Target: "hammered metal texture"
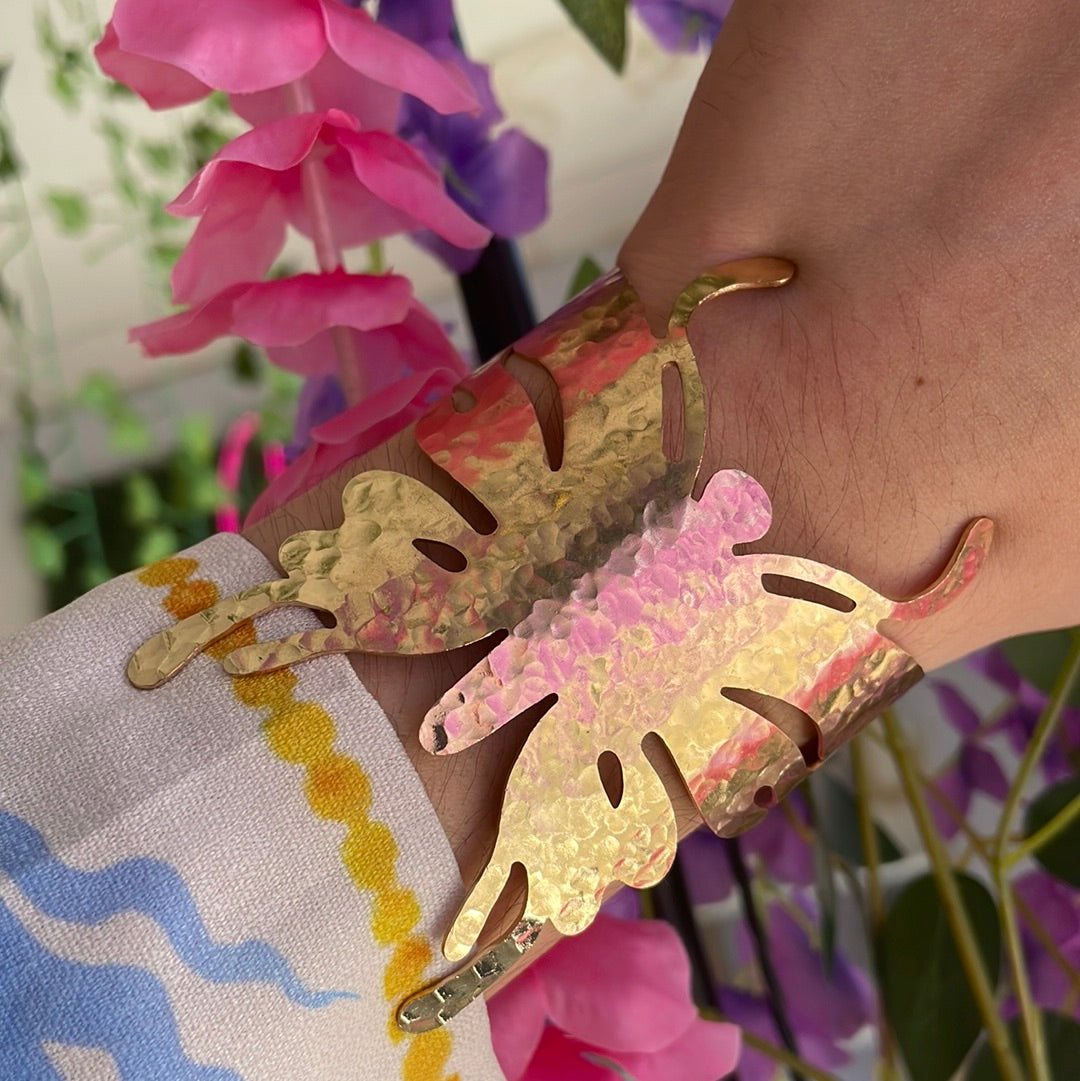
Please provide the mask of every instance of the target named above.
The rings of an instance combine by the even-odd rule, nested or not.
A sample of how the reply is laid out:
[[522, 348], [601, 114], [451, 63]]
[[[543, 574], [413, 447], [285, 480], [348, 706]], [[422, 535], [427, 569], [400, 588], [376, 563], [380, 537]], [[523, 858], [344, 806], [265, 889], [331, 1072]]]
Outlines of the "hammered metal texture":
[[[532, 731], [510, 774], [493, 854], [447, 935], [444, 953], [454, 961], [470, 952], [515, 863], [523, 864], [529, 881], [523, 919], [550, 922], [563, 934], [578, 934], [592, 921], [608, 888], [615, 880], [638, 888], [655, 884], [669, 869], [677, 843], [676, 821], [667, 793], [643, 748], [643, 738], [654, 732], [668, 749], [705, 821], [717, 833], [731, 835], [749, 826], [814, 763], [857, 729], [919, 672], [912, 658], [878, 631], [881, 620], [917, 618], [973, 579], [990, 541], [990, 523], [985, 519], [972, 523], [945, 576], [929, 592], [910, 602], [889, 601], [846, 573], [791, 555], [735, 555], [733, 546], [763, 537], [772, 518], [767, 496], [754, 479], [735, 470], [712, 477], [699, 503], [687, 498], [667, 511], [649, 507], [643, 533], [625, 538], [601, 569], [581, 577], [565, 603], [541, 601], [502, 643], [446, 693], [424, 722], [420, 740], [428, 750], [450, 753], [462, 751], [554, 692], [558, 700]], [[748, 690], [800, 708], [818, 728], [820, 748], [808, 760], [781, 729], [730, 696]], [[855, 603], [849, 611], [766, 591], [763, 574], [813, 583]], [[597, 759], [607, 750], [618, 756], [622, 777], [622, 797], [614, 807], [602, 781]]]
[[[519, 355], [542, 363], [558, 386], [564, 427], [564, 456], [559, 470], [550, 468], [533, 404], [499, 358], [470, 376], [416, 424], [420, 448], [492, 511], [498, 525], [491, 535], [478, 534], [453, 508], [419, 481], [397, 473], [371, 470], [351, 479], [343, 494], [344, 524], [337, 530], [299, 532], [284, 543], [278, 555], [288, 577], [251, 588], [165, 630], [136, 650], [127, 670], [132, 684], [146, 688], [161, 685], [206, 646], [240, 622], [278, 605], [304, 605], [330, 614], [335, 625], [236, 650], [224, 660], [232, 675], [271, 670], [327, 652], [426, 653], [458, 648], [519, 623], [539, 599], [565, 597], [575, 579], [601, 564], [626, 534], [638, 531], [646, 504], [666, 507], [690, 493], [704, 441], [704, 405], [700, 379], [681, 316], [692, 306], [685, 300], [662, 340], [652, 335], [635, 292], [614, 271], [514, 345]], [[723, 291], [781, 284], [791, 276], [792, 266], [780, 260], [763, 259], [738, 262], [694, 283], [696, 302]], [[683, 389], [684, 449], [680, 461], [668, 461], [663, 449], [661, 378], [667, 365], [677, 367]], [[467, 572], [446, 571], [412, 545], [415, 538], [438, 541], [456, 548], [467, 559]]]

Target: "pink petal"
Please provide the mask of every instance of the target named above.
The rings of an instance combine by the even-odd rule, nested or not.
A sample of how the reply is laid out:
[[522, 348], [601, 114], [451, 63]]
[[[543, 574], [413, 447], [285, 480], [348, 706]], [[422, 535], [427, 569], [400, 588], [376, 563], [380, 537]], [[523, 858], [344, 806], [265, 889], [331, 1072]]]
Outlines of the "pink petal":
[[690, 968], [686, 952], [675, 930], [660, 921], [627, 921], [600, 915], [588, 930], [559, 944], [533, 966], [543, 980], [548, 998], [550, 1020], [568, 1034], [608, 1050], [653, 1051], [666, 1046], [686, 1030], [698, 1015], [690, 997]]
[[405, 211], [418, 225], [427, 227], [451, 243], [464, 248], [482, 248], [491, 238], [491, 232], [475, 221], [446, 194], [438, 176], [416, 151], [398, 138], [385, 132], [371, 131], [356, 133], [343, 133], [339, 140], [350, 156], [357, 179], [382, 200]]
[[[326, 145], [335, 129], [327, 128], [320, 158], [329, 219], [332, 223], [335, 244], [344, 249], [415, 229], [415, 219], [404, 211], [383, 201], [358, 182], [351, 159], [343, 147], [335, 145], [328, 149]], [[301, 171], [297, 169], [280, 175], [280, 190], [285, 202], [290, 223], [305, 236], [312, 237], [313, 229], [303, 189]]]
[[263, 491], [250, 511], [247, 522], [254, 522], [315, 486], [348, 463], [396, 434], [427, 412], [432, 401], [450, 392], [460, 379], [457, 373], [440, 368], [411, 376], [366, 399], [314, 431], [315, 442]]
[[233, 305], [236, 297], [248, 287], [240, 284], [214, 296], [199, 305], [157, 321], [133, 327], [129, 330], [129, 340], [140, 344], [145, 356], [156, 356], [191, 352], [203, 347], [216, 338], [231, 333]]
[[335, 52], [351, 67], [376, 81], [413, 95], [442, 113], [474, 112], [479, 105], [465, 77], [452, 66], [442, 64], [422, 48], [377, 23], [364, 10], [351, 8], [335, 0], [321, 0], [327, 40]]
[[[402, 96], [401, 91], [370, 79], [346, 64], [329, 48], [305, 78], [314, 110], [323, 111], [335, 107], [355, 117], [364, 130], [392, 130], [396, 129]], [[286, 87], [275, 88], [251, 94], [236, 94], [229, 99], [234, 112], [255, 127], [295, 112], [295, 103]]]
[[263, 346], [292, 346], [305, 342], [327, 327], [342, 326], [365, 330], [401, 322], [409, 311], [411, 299], [411, 285], [408, 279], [395, 275], [355, 275], [337, 271], [325, 274], [304, 274], [284, 279], [250, 284], [237, 298], [234, 307], [232, 332]]
[[221, 533], [240, 533], [240, 522], [239, 511], [235, 504], [228, 504], [218, 508], [215, 512], [215, 531]]
[[259, 429], [260, 423], [259, 413], [248, 412], [237, 419], [229, 428], [223, 438], [217, 466], [217, 475], [219, 483], [226, 489], [231, 491], [238, 485], [245, 451]]
[[108, 76], [135, 91], [154, 109], [166, 109], [197, 101], [209, 94], [211, 88], [185, 71], [170, 64], [154, 60], [122, 49], [111, 19], [99, 43], [94, 47], [94, 54], [100, 68]]
[[493, 1049], [507, 1081], [517, 1081], [524, 1073], [538, 1046], [546, 1024], [547, 1004], [542, 982], [531, 970], [527, 970], [501, 990], [487, 1003]]
[[253, 92], [288, 83], [311, 70], [325, 52], [327, 42], [318, 0], [155, 0], [117, 0], [113, 21], [121, 49], [182, 69], [211, 87], [231, 93]]
[[[602, 1055], [589, 1045], [567, 1036], [555, 1028], [549, 1027], [544, 1033], [536, 1052], [525, 1073], [521, 1076], [520, 1081], [623, 1081], [622, 1077], [613, 1070], [598, 1063], [595, 1056]], [[676, 1074], [666, 1081], [683, 1081]]]
[[244, 133], [223, 146], [167, 207], [170, 213], [181, 217], [199, 215], [221, 197], [239, 198], [252, 173], [245, 166], [254, 166], [275, 172], [282, 172], [300, 164], [312, 150], [322, 131], [326, 118], [325, 114], [303, 114], [285, 117]]
[[738, 1027], [729, 1023], [706, 1021], [699, 1018], [695, 1020], [685, 1032], [661, 1050], [649, 1053], [631, 1052], [612, 1053], [611, 1057], [627, 1070], [636, 1081], [672, 1081], [675, 1077], [682, 1081], [716, 1081], [732, 1072], [738, 1063], [741, 1045], [741, 1034]]
[[212, 200], [174, 268], [171, 278], [174, 302], [194, 304], [234, 284], [259, 279], [266, 273], [284, 244], [286, 229], [285, 209], [272, 175], [263, 173], [250, 166], [234, 166], [235, 172], [243, 171], [245, 175], [233, 177], [239, 182], [220, 185], [216, 197]]
[[[364, 368], [361, 383], [370, 394], [416, 371], [439, 367], [455, 373], [460, 380], [469, 370], [439, 324], [426, 310], [415, 302], [402, 322], [367, 332], [351, 330], [355, 349]], [[310, 377], [337, 374], [340, 367], [337, 348], [329, 331], [324, 331], [298, 346], [269, 348], [268, 352], [273, 363], [282, 368]]]

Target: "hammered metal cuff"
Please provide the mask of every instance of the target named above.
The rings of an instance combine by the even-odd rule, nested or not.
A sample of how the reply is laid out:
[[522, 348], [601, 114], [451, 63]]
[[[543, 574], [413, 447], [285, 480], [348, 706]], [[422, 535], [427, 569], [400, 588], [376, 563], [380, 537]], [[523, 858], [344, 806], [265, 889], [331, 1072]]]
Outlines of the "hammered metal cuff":
[[[430, 709], [419, 737], [434, 754], [462, 753], [527, 710], [545, 709], [510, 772], [493, 852], [448, 932], [443, 952], [454, 962], [469, 957], [516, 864], [524, 867], [527, 893], [516, 926], [503, 940], [402, 1006], [398, 1022], [410, 1032], [441, 1025], [519, 962], [548, 922], [565, 935], [585, 930], [614, 882], [644, 888], [662, 879], [674, 857], [678, 833], [670, 799], [646, 749], [660, 740], [707, 825], [722, 836], [740, 832], [922, 674], [913, 659], [878, 630], [881, 622], [925, 619], [973, 580], [989, 546], [992, 528], [985, 518], [969, 524], [940, 580], [915, 599], [892, 601], [840, 570], [802, 558], [736, 550], [766, 534], [772, 517], [768, 497], [752, 477], [730, 469], [718, 473], [692, 498], [704, 443], [704, 395], [685, 325], [699, 304], [724, 292], [784, 285], [795, 270], [784, 260], [761, 258], [729, 264], [695, 280], [680, 296], [664, 338], [652, 335], [634, 289], [614, 271], [467, 379], [417, 423], [421, 450], [490, 510], [496, 527], [482, 533], [425, 484], [403, 474], [371, 470], [352, 479], [343, 493], [344, 523], [336, 530], [298, 533], [280, 548], [285, 578], [249, 589], [155, 636], [134, 653], [127, 674], [136, 687], [156, 687], [237, 623], [283, 603], [309, 606], [329, 615], [334, 625], [233, 651], [223, 664], [234, 675], [270, 670], [328, 652], [426, 653], [453, 649], [502, 633], [494, 649]], [[506, 368], [511, 355], [540, 364], [554, 381], [563, 429], [560, 460], [546, 443], [531, 400]], [[600, 759], [617, 762], [619, 784], [605, 783]], [[665, 418], [675, 412], [682, 438], [665, 440]], [[456, 558], [434, 560], [431, 542], [454, 549]]]

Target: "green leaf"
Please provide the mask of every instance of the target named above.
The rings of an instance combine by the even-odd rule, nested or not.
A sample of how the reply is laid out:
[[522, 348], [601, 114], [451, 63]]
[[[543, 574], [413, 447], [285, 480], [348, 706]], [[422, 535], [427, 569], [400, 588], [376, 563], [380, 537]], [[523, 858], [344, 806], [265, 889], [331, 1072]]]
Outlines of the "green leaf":
[[124, 100], [133, 99], [137, 97], [136, 93], [124, 84], [118, 81], [109, 79], [105, 83], [105, 93], [108, 98], [113, 99], [120, 99]]
[[77, 84], [69, 72], [63, 68], [57, 68], [52, 71], [51, 80], [52, 91], [66, 108], [75, 108], [78, 104], [79, 97]]
[[83, 567], [79, 576], [80, 585], [84, 591], [88, 591], [111, 579], [113, 575], [109, 567], [102, 563], [92, 562]]
[[193, 471], [187, 475], [182, 497], [186, 505], [195, 513], [208, 514], [227, 501], [227, 495], [211, 470]]
[[211, 463], [215, 456], [215, 444], [212, 419], [200, 413], [183, 417], [178, 424], [178, 435], [180, 450], [198, 463]]
[[124, 175], [116, 178], [116, 189], [124, 202], [133, 207], [138, 206], [140, 199], [138, 188], [134, 178], [129, 175]]
[[[1076, 816], [1063, 830], [1034, 853], [1034, 858], [1051, 874], [1066, 883], [1080, 889], [1080, 816]], [[1025, 836], [1029, 837], [1043, 827], [1073, 800], [1080, 796], [1080, 778], [1073, 778], [1059, 783], [1039, 795], [1029, 806], [1025, 821]]]
[[589, 256], [585, 256], [578, 265], [571, 281], [567, 296], [568, 300], [583, 291], [603, 274], [603, 268]]
[[[1068, 1017], [1056, 1013], [1042, 1012], [1041, 1016], [1051, 1078], [1055, 1081], [1074, 1081], [1080, 1062], [1080, 1024]], [[989, 1044], [984, 1041], [973, 1056], [965, 1081], [1003, 1081]], [[1020, 1054], [1020, 1019], [1015, 1019], [1008, 1024], [1009, 1035], [1015, 1050]]]
[[235, 347], [231, 357], [231, 371], [238, 382], [247, 383], [257, 383], [261, 381], [261, 371], [257, 356], [254, 349], [249, 343], [242, 341]]
[[[815, 795], [818, 818], [817, 827], [831, 851], [851, 866], [865, 866], [866, 862], [858, 820], [858, 811], [854, 795], [846, 786], [825, 772], [816, 776], [817, 791]], [[879, 863], [887, 863], [900, 859], [902, 854], [892, 837], [881, 827], [874, 823]]]
[[144, 565], [155, 562], [170, 555], [179, 547], [177, 535], [171, 527], [165, 526], [157, 526], [146, 533], [139, 542], [135, 551], [135, 557], [140, 565]]
[[196, 121], [187, 128], [184, 135], [193, 171], [198, 171], [207, 163], [228, 140], [229, 136], [226, 132], [203, 119]]
[[134, 525], [146, 525], [158, 519], [161, 509], [161, 499], [157, 487], [147, 474], [138, 470], [128, 475], [124, 480], [125, 517]]
[[24, 453], [20, 455], [18, 471], [18, 484], [20, 496], [24, 505], [30, 507], [37, 505], [47, 497], [51, 488], [47, 465], [40, 455]]
[[558, 0], [561, 5], [594, 48], [616, 72], [621, 72], [625, 63], [626, 41], [626, 14], [627, 0]]
[[150, 196], [147, 215], [149, 227], [153, 230], [174, 230], [180, 225], [180, 220], [169, 213], [165, 208], [169, 199], [159, 194]]
[[[1072, 640], [1073, 630], [1064, 629], [1022, 636], [1002, 642], [999, 647], [1010, 663], [1023, 678], [1045, 693], [1049, 694], [1057, 677], [1065, 662]], [[1077, 685], [1069, 701], [1071, 705], [1080, 706], [1080, 685]]]
[[46, 203], [60, 231], [69, 235], [75, 235], [85, 232], [90, 223], [90, 207], [82, 193], [71, 190], [54, 189], [45, 193]]
[[184, 244], [160, 241], [151, 245], [149, 249], [150, 257], [153, 263], [165, 270], [171, 270], [179, 259], [184, 250]]
[[177, 153], [174, 144], [165, 141], [149, 140], [143, 140], [138, 145], [138, 152], [140, 157], [151, 171], [160, 174], [167, 174], [175, 168], [177, 163]]
[[64, 546], [58, 538], [41, 522], [30, 522], [25, 525], [23, 532], [26, 549], [31, 565], [38, 574], [47, 579], [58, 579], [63, 573], [66, 561]]
[[119, 454], [141, 454], [146, 452], [152, 447], [152, 438], [149, 428], [142, 419], [126, 409], [110, 419], [109, 443], [112, 449]]
[[115, 382], [110, 376], [96, 371], [85, 377], [76, 395], [77, 404], [108, 419], [123, 410], [123, 402]]
[[17, 177], [21, 170], [21, 163], [15, 151], [13, 139], [5, 125], [0, 124], [0, 183]]
[[[982, 1031], [982, 1022], [970, 989], [932, 876], [927, 874], [911, 882], [896, 899], [887, 914], [876, 943], [878, 973], [884, 1009], [912, 1078], [922, 1081], [949, 1081]], [[954, 876], [991, 983], [996, 984], [1000, 961], [1000, 933], [995, 904], [985, 887], [974, 878], [958, 872]]]

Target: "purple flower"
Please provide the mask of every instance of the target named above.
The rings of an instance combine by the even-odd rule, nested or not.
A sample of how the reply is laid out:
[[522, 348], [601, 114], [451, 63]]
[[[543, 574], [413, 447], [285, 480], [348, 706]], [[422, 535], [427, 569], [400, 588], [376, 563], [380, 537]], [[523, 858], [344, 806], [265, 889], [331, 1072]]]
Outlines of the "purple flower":
[[700, 48], [707, 49], [711, 47], [734, 0], [634, 0], [634, 7], [643, 22], [661, 46], [669, 51], [680, 52], [694, 52]]
[[[783, 991], [785, 1007], [801, 1056], [823, 1070], [833, 1070], [850, 1062], [850, 1056], [842, 1044], [874, 1019], [875, 1006], [872, 986], [866, 974], [839, 954], [835, 954], [831, 976], [826, 976], [822, 957], [810, 942], [800, 922], [778, 902], [768, 909], [768, 939], [773, 961]], [[763, 1038], [779, 1045], [780, 1039], [765, 999], [740, 988], [721, 986], [717, 988], [718, 1003], [724, 1016]], [[771, 1081], [778, 1069], [773, 1061], [747, 1047], [739, 1064], [739, 1081]], [[809, 921], [817, 919], [814, 908], [807, 899], [802, 899], [800, 905]], [[741, 951], [748, 960], [751, 954], [748, 936], [742, 935]]]
[[[1018, 754], [1022, 754], [1029, 744], [1039, 719], [1047, 705], [1047, 695], [1020, 676], [1000, 650], [993, 648], [974, 654], [969, 661], [970, 666], [1013, 698], [995, 723], [986, 728], [987, 733], [1003, 732]], [[1064, 710], [1056, 732], [1040, 764], [1044, 778], [1050, 785], [1073, 775], [1080, 750], [1080, 709], [1068, 705]]]
[[932, 798], [931, 809], [938, 831], [948, 839], [958, 832], [960, 822], [966, 817], [975, 793], [980, 792], [1001, 802], [1007, 797], [1009, 786], [1008, 781], [998, 761], [990, 751], [971, 742], [962, 745], [953, 764], [940, 775], [929, 790]]
[[1060, 960], [1051, 953], [1035, 934], [1025, 918], [1021, 917], [1021, 934], [1033, 996], [1038, 1005], [1046, 1010], [1061, 1011], [1071, 1002], [1073, 1016], [1080, 1019], [1080, 1003], [1073, 992], [1077, 973], [1080, 969], [1080, 893], [1041, 871], [1033, 871], [1016, 881], [1014, 888], [1018, 899], [1037, 921], [1058, 950]]
[[304, 383], [299, 396], [292, 440], [285, 448], [286, 462], [291, 463], [302, 454], [310, 442], [313, 429], [345, 411], [347, 402], [339, 380], [334, 376], [309, 377]]
[[[397, 134], [412, 144], [444, 178], [449, 196], [499, 237], [516, 237], [538, 226], [547, 215], [547, 151], [514, 127], [493, 136], [491, 131], [504, 118], [492, 92], [488, 69], [469, 60], [454, 41], [451, 0], [382, 0], [377, 21], [416, 43], [443, 62], [457, 68], [466, 76], [481, 106], [477, 115], [442, 116], [416, 98], [405, 96]], [[455, 272], [467, 271], [477, 262], [479, 251], [457, 248], [426, 229], [414, 234], [416, 242], [443, 260]]]
[[[806, 837], [791, 821], [789, 814], [802, 822], [809, 832], [807, 805], [801, 792], [796, 791], [787, 797], [785, 809], [776, 809], [739, 839], [744, 856], [757, 856], [766, 873], [776, 882], [799, 886], [809, 885], [815, 881], [815, 873], [812, 848]], [[680, 860], [686, 877], [691, 903], [698, 905], [723, 900], [731, 893], [733, 882], [723, 841], [702, 828], [680, 842]]]
[[945, 718], [956, 731], [963, 737], [971, 736], [980, 729], [982, 724], [979, 714], [974, 708], [953, 685], [942, 681], [934, 680], [930, 685]]

